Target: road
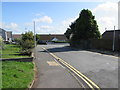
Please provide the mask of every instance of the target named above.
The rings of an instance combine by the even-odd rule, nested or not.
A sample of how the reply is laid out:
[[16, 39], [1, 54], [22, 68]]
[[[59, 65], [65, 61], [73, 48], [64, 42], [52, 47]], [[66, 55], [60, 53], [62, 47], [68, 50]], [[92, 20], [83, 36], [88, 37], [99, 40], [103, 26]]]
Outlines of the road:
[[37, 68], [36, 76], [34, 77], [36, 77], [34, 85], [33, 84], [32, 88], [80, 88], [82, 87], [80, 83], [75, 79], [76, 78], [72, 76], [70, 72], [68, 72], [68, 70], [59, 64], [55, 59], [56, 58], [54, 58], [43, 50], [42, 47], [43, 46], [37, 46], [36, 49], [35, 55], [36, 59], [34, 59], [35, 64]]
[[106, 55], [98, 53], [88, 51], [84, 50], [81, 50], [70, 48], [68, 44], [57, 44], [55, 45], [41, 45], [37, 46], [40, 48], [43, 47], [47, 49], [49, 51], [53, 53], [57, 56], [61, 58], [68, 63], [74, 67], [85, 75], [94, 82], [101, 88], [118, 88], [118, 58], [108, 55]]

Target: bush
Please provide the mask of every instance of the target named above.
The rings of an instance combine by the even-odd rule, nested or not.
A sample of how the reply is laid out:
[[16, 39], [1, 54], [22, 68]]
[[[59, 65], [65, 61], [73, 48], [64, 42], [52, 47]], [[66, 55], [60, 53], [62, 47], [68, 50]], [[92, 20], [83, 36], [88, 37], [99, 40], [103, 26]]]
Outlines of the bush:
[[33, 42], [34, 37], [32, 32], [27, 32], [24, 34], [22, 34], [22, 36], [20, 44], [21, 48], [22, 48], [21, 51], [22, 54], [26, 54], [30, 55], [32, 52], [32, 48], [34, 48], [34, 40]]
[[26, 41], [22, 42], [22, 49], [32, 49], [34, 46], [34, 42], [31, 40], [24, 40]]
[[21, 39], [22, 38], [17, 38], [13, 40], [17, 43], [16, 44], [20, 46], [22, 42]]
[[4, 43], [2, 37], [0, 35], [0, 49], [4, 49]]

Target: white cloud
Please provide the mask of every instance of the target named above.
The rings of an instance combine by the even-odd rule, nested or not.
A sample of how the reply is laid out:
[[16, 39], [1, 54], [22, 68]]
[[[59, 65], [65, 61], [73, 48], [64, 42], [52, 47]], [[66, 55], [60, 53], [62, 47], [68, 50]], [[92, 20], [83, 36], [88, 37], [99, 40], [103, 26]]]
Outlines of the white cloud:
[[93, 14], [94, 14], [98, 23], [99, 29], [102, 34], [105, 30], [106, 27], [108, 31], [109, 30], [112, 30], [114, 27], [115, 24], [117, 30], [118, 28], [118, 4], [114, 2], [105, 2], [103, 3], [98, 5], [96, 8], [92, 9]]
[[39, 12], [41, 13], [36, 13], [33, 15], [38, 16], [45, 16], [45, 13], [43, 12]]
[[1, 22], [0, 23], [0, 27], [6, 30], [6, 31], [10, 31], [9, 30], [13, 32], [14, 33], [20, 33], [21, 31], [19, 28], [18, 24], [12, 22], [8, 24]]
[[109, 2], [105, 2], [105, 3], [98, 5], [95, 9], [94, 7], [93, 12], [96, 12], [101, 11], [106, 13], [107, 11], [107, 13], [113, 11], [117, 11], [118, 5], [117, 7], [117, 3]]
[[54, 27], [53, 26], [43, 25], [41, 26], [36, 26], [36, 33], [41, 33], [44, 34], [42, 33], [47, 34], [54, 32]]
[[70, 24], [75, 21], [78, 17], [77, 15], [76, 17], [70, 18], [62, 21], [61, 24], [64, 26], [69, 27]]
[[29, 26], [33, 26], [33, 23], [29, 22], [23, 24], [28, 27]]
[[45, 25], [46, 26], [40, 26], [41, 29], [53, 29], [53, 26], [49, 26]]
[[[47, 34], [57, 34], [57, 33], [61, 34], [65, 33], [65, 32], [71, 23], [72, 22], [73, 22], [79, 17], [77, 16], [75, 17], [68, 18], [65, 20], [63, 20], [57, 24], [51, 26], [46, 24], [46, 25], [42, 23], [36, 23], [36, 33], [39, 33], [44, 34], [42, 33]], [[42, 22], [40, 18], [39, 20], [41, 22]], [[30, 25], [29, 22], [28, 25]]]
[[53, 21], [51, 17], [47, 16], [43, 16], [43, 17], [33, 19], [33, 21], [46, 23], [52, 23]]
[[15, 30], [19, 27], [18, 26], [17, 24], [12, 22], [12, 23], [9, 24], [1, 23], [1, 27], [7, 29], [11, 30]]
[[17, 29], [18, 25], [15, 23], [10, 23], [10, 24], [3, 26], [8, 29], [13, 29], [13, 30]]
[[74, 16], [76, 17], [69, 18], [65, 20], [64, 20], [60, 23], [61, 24], [57, 26], [60, 28], [58, 28], [61, 33], [65, 33], [66, 30], [68, 30], [66, 29], [70, 27], [68, 26], [72, 24], [71, 23], [75, 21], [78, 17], [79, 16]]

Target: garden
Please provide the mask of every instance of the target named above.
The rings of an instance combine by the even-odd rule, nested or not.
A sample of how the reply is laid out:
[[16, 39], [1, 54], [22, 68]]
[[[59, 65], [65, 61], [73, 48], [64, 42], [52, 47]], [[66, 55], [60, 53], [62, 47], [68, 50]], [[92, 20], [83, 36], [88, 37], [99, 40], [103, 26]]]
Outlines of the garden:
[[[4, 89], [9, 88], [22, 88], [24, 89], [29, 88], [30, 85], [34, 77], [34, 66], [33, 62], [26, 62], [10, 61], [0, 61], [0, 66], [1, 70], [0, 71], [2, 71], [2, 83], [0, 87], [0, 88]], [[19, 58], [23, 59], [21, 58], [26, 58], [31, 57], [31, 54], [34, 47], [34, 43], [33, 39], [34, 37], [32, 32], [26, 32], [26, 33], [21, 35], [23, 36], [19, 39], [15, 41], [17, 42], [14, 44], [5, 44], [1, 38], [0, 41], [0, 52], [1, 52], [0, 54], [2, 59], [8, 59]]]

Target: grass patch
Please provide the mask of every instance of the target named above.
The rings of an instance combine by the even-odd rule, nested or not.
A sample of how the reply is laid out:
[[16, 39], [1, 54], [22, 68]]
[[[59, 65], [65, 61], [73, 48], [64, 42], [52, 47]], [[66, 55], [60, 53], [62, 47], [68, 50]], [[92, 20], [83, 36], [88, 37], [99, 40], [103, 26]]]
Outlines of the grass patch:
[[5, 46], [3, 50], [2, 51], [2, 58], [17, 58], [30, 57], [26, 55], [25, 57], [25, 55], [21, 55], [19, 51], [20, 51], [20, 47], [16, 45], [10, 44], [5, 44]]
[[4, 61], [4, 62], [0, 62], [1, 63], [2, 63], [2, 86], [3, 90], [5, 88], [27, 88], [30, 83], [33, 79], [34, 74], [33, 70], [34, 66], [32, 62], [23, 62], [9, 61]]

